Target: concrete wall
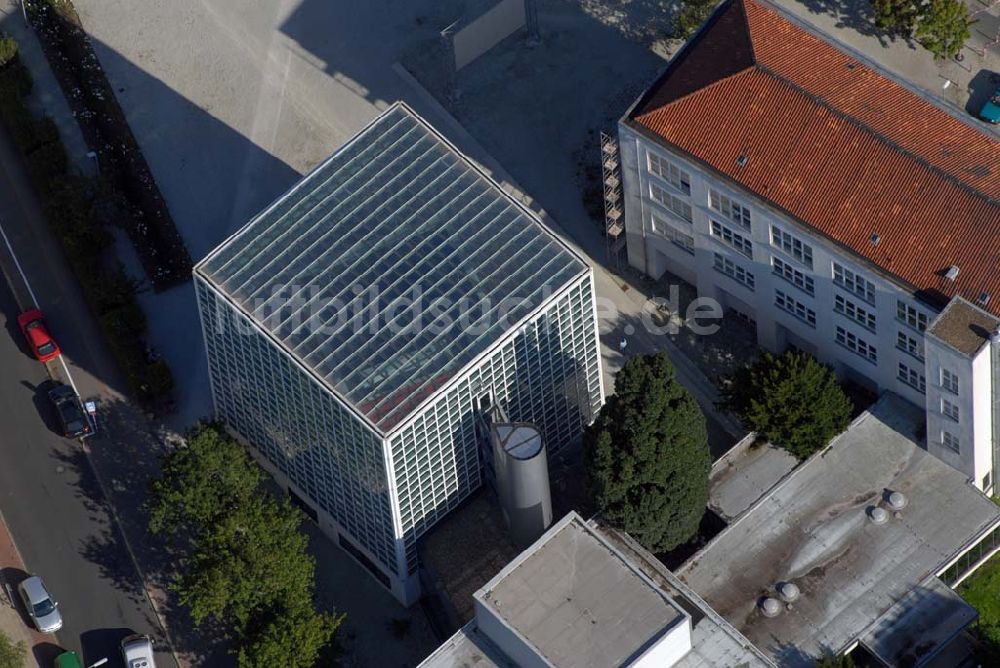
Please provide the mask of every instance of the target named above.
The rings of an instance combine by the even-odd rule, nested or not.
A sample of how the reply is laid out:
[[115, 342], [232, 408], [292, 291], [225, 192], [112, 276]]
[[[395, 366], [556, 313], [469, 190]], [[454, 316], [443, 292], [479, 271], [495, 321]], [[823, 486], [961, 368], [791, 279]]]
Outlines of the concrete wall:
[[[757, 324], [758, 343], [767, 350], [782, 351], [789, 342], [806, 341], [813, 345], [818, 359], [835, 367], [842, 375], [868, 379], [875, 388], [892, 391], [921, 407], [926, 405], [925, 395], [898, 379], [899, 362], [921, 371], [925, 362], [897, 347], [897, 333], [901, 330], [921, 342], [924, 335], [895, 318], [898, 298], [933, 320], [935, 310], [915, 300], [908, 290], [846, 252], [829, 240], [809, 230], [737, 186], [622, 124], [619, 129], [623, 166], [626, 229], [630, 265], [654, 277], [665, 268], [696, 285], [700, 295], [715, 298], [725, 306], [750, 309]], [[693, 223], [684, 221], [650, 198], [650, 182], [669, 190], [669, 184], [648, 170], [648, 155], [651, 151], [689, 173], [692, 191], [686, 199], [693, 211]], [[749, 233], [708, 208], [708, 188], [713, 188], [751, 209], [752, 224]], [[875, 284], [875, 305], [868, 305], [833, 283], [834, 260]], [[813, 261], [811, 270], [771, 243], [771, 223], [813, 247]], [[710, 233], [710, 219], [714, 219], [750, 238], [753, 244], [753, 258], [747, 258]], [[833, 310], [837, 293], [876, 313], [875, 332]], [[777, 257], [814, 279], [814, 295], [809, 295], [773, 273], [771, 261]], [[754, 274], [755, 284], [753, 291], [712, 268], [716, 252]], [[775, 290], [780, 290], [816, 312], [815, 328], [775, 306]], [[875, 347], [878, 363], [873, 363], [838, 344], [834, 338], [837, 326]], [[653, 226], [652, 213], [667, 221], [669, 227], [694, 237], [695, 254], [684, 251]]]
[[459, 70], [473, 61], [504, 39], [525, 26], [525, 0], [500, 0], [496, 5], [463, 27], [451, 36], [455, 61], [455, 70]]
[[685, 615], [672, 627], [649, 649], [629, 664], [629, 668], [666, 668], [673, 665], [691, 651], [692, 647], [691, 626], [690, 616]]

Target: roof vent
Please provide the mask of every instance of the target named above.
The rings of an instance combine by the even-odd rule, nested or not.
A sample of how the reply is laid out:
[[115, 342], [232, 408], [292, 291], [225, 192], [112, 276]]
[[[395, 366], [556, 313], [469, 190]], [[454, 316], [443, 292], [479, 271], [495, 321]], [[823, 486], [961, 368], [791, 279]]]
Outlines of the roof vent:
[[956, 265], [950, 265], [945, 273], [945, 277], [949, 280], [954, 281], [957, 277], [959, 273], [959, 267]]
[[990, 299], [990, 295], [984, 291], [979, 293], [977, 300], [977, 304], [984, 307], [988, 305]]
[[747, 155], [742, 154], [738, 156], [736, 162], [739, 167], [745, 167], [748, 163], [749, 159]]
[[787, 603], [792, 603], [799, 599], [800, 593], [798, 586], [791, 582], [781, 582], [777, 584], [776, 589], [781, 599]]
[[899, 511], [905, 508], [908, 504], [908, 498], [902, 492], [896, 491], [891, 491], [886, 495], [886, 500], [890, 508], [895, 511]]
[[878, 507], [871, 507], [868, 512], [869, 519], [876, 525], [882, 525], [889, 521], [889, 514], [884, 508]]
[[772, 597], [764, 597], [759, 603], [759, 607], [763, 615], [769, 618], [773, 618], [779, 615], [782, 609], [781, 603], [776, 599]]
[[878, 246], [879, 242], [880, 244], [881, 239], [880, 235], [877, 233], [873, 233], [870, 238], [870, 241], [873, 246]]
[[856, 68], [856, 63], [851, 62], [846, 64], [847, 69], [852, 70]]

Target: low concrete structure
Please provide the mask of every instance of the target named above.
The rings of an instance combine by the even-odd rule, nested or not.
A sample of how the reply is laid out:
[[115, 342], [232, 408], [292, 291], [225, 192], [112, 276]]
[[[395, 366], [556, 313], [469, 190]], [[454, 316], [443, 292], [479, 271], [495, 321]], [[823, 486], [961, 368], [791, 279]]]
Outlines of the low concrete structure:
[[608, 667], [613, 666], [698, 668], [714, 666], [766, 666], [773, 665], [662, 566], [626, 536], [611, 533], [607, 535], [575, 513], [568, 514], [475, 594], [476, 617], [420, 665], [424, 668], [471, 666], [482, 668], [509, 666]]
[[795, 468], [799, 461], [786, 450], [770, 443], [756, 443], [756, 434], [750, 433], [724, 455], [715, 461], [711, 470], [709, 484], [709, 507], [728, 523], [739, 516], [772, 489]]
[[[929, 454], [917, 444], [923, 420], [922, 411], [889, 392], [822, 452], [805, 462], [684, 565], [677, 574], [744, 635], [783, 666], [811, 666], [814, 658], [828, 652], [843, 652], [860, 643], [889, 665], [923, 665], [977, 616], [975, 612], [936, 578], [958, 554], [1000, 524], [1000, 508], [968, 483], [964, 475]], [[782, 599], [782, 583], [796, 584], [798, 596]], [[762, 609], [765, 598], [775, 602], [771, 610]]]

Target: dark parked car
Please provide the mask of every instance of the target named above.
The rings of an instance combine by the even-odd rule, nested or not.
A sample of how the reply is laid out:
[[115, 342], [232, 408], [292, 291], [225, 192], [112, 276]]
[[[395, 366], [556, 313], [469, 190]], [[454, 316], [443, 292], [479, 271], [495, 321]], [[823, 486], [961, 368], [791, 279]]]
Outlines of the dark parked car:
[[71, 438], [86, 436], [91, 433], [91, 427], [80, 400], [72, 388], [66, 385], [59, 384], [49, 391], [48, 395], [51, 401], [56, 408], [65, 436]]

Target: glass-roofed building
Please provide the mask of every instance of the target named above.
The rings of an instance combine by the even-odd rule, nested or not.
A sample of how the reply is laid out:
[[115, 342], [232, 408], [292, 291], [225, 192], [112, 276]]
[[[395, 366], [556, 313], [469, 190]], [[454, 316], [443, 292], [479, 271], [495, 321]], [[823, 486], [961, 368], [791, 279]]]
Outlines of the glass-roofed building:
[[535, 423], [553, 453], [578, 437], [603, 403], [592, 271], [585, 262], [407, 106], [397, 102], [289, 191], [200, 262], [194, 273], [216, 413], [332, 538], [407, 605], [418, 598], [416, 539], [480, 485], [483, 462], [478, 442], [480, 415], [499, 409], [511, 421]]

